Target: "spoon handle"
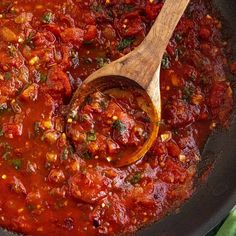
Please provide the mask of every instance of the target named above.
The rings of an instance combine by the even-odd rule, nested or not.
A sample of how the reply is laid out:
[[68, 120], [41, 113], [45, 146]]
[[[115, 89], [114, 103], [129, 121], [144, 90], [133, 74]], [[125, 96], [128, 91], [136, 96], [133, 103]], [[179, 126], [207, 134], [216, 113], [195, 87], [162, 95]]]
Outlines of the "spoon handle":
[[190, 0], [166, 0], [163, 7], [149, 33], [140, 46], [135, 49], [134, 51], [118, 60], [117, 61], [120, 65], [120, 74], [125, 76], [135, 81], [148, 91], [150, 90], [149, 86], [157, 84], [154, 80], [155, 80], [156, 76], [152, 77], [161, 63], [162, 58], [167, 46], [174, 31]]

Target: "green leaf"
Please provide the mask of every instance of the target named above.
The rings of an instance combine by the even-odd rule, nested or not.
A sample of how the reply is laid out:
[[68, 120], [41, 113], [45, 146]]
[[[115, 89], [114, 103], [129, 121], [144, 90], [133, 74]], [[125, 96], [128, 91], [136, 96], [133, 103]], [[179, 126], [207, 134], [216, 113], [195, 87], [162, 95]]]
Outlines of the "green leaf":
[[94, 12], [98, 13], [103, 11], [103, 7], [102, 4], [98, 4], [94, 3], [91, 7], [91, 10]]
[[142, 174], [140, 172], [136, 172], [129, 180], [129, 182], [133, 185], [134, 185], [140, 182], [141, 178], [142, 178]]
[[97, 63], [100, 68], [108, 64], [109, 63], [109, 59], [107, 58], [97, 57], [96, 59]]
[[51, 12], [47, 12], [43, 15], [42, 19], [43, 23], [44, 23], [48, 24], [52, 22], [53, 18], [53, 13]]
[[92, 141], [96, 141], [96, 132], [94, 131], [89, 131], [88, 133], [87, 131], [87, 135], [86, 139], [88, 142]]
[[161, 66], [162, 69], [169, 69], [171, 65], [170, 59], [167, 53], [165, 53], [162, 59]]
[[47, 80], [47, 75], [46, 75], [42, 73], [40, 73], [40, 81], [41, 83], [45, 83]]
[[125, 125], [122, 121], [118, 120], [115, 120], [112, 125], [112, 128], [115, 129], [121, 133], [123, 133], [127, 129]]
[[34, 37], [34, 33], [32, 32], [31, 31], [25, 41], [25, 44], [29, 46], [30, 48], [34, 48], [33, 37]]
[[61, 160], [67, 160], [69, 155], [69, 151], [68, 148], [65, 148], [62, 153], [61, 156]]
[[21, 168], [22, 164], [22, 160], [20, 159], [14, 159], [10, 161], [13, 167], [17, 170], [19, 170]]
[[190, 101], [194, 92], [194, 89], [191, 87], [184, 87], [183, 92], [182, 90], [183, 99], [187, 101], [187, 102], [191, 102]]
[[40, 122], [36, 122], [38, 121], [34, 122], [34, 132], [35, 136], [38, 136], [39, 135], [41, 130], [40, 126]]
[[87, 46], [91, 45], [93, 42], [91, 41], [84, 41], [83, 44]]
[[4, 75], [4, 79], [6, 80], [10, 80], [12, 76], [11, 72], [6, 72]]
[[121, 51], [128, 47], [132, 46], [131, 45], [134, 41], [134, 39], [132, 38], [126, 38], [121, 41], [120, 42], [117, 47], [118, 50]]
[[90, 152], [89, 151], [85, 151], [83, 154], [83, 158], [87, 160], [91, 160], [92, 158], [92, 156]]

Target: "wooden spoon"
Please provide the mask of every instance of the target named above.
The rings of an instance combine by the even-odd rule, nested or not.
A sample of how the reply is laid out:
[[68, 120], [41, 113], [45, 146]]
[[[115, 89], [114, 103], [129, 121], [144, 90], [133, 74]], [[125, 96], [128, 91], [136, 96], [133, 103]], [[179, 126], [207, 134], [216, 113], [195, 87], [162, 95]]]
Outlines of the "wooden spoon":
[[143, 90], [144, 96], [146, 95], [147, 103], [143, 109], [145, 110], [151, 119], [152, 125], [150, 134], [148, 138], [141, 148], [137, 149], [133, 154], [125, 158], [122, 158], [114, 162], [114, 166], [119, 167], [129, 165], [137, 161], [145, 155], [152, 145], [156, 138], [158, 133], [158, 127], [157, 123], [161, 121], [161, 109], [160, 86], [160, 66], [163, 55], [176, 26], [184, 12], [190, 0], [165, 0], [164, 5], [149, 33], [141, 44], [130, 53], [123, 57], [98, 70], [89, 76], [77, 90], [72, 98], [70, 111], [74, 111], [78, 108], [78, 104], [81, 104], [86, 96], [98, 90], [102, 91], [113, 88], [132, 86]]

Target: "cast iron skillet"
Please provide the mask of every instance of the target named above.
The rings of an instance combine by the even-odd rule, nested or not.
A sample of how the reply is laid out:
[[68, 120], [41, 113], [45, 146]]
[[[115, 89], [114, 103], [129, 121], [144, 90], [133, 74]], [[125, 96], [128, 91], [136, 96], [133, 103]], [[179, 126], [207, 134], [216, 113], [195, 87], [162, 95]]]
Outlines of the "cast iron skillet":
[[[178, 214], [174, 214], [167, 217], [159, 222], [155, 223], [144, 229], [139, 231], [135, 236], [203, 236], [221, 221], [236, 204], [236, 106], [235, 106], [231, 124], [228, 130], [218, 131], [213, 134], [209, 139], [202, 154], [203, 160], [201, 164], [203, 171], [205, 166], [208, 166], [209, 162], [215, 161], [213, 170], [205, 184], [201, 184], [198, 189], [196, 194], [183, 206]], [[230, 40], [233, 47], [233, 54], [236, 59], [236, 0], [213, 0], [214, 4], [225, 22], [226, 30], [226, 34], [230, 35]], [[16, 235], [0, 229], [0, 236], [13, 236]], [[236, 92], [233, 96], [236, 102]]]

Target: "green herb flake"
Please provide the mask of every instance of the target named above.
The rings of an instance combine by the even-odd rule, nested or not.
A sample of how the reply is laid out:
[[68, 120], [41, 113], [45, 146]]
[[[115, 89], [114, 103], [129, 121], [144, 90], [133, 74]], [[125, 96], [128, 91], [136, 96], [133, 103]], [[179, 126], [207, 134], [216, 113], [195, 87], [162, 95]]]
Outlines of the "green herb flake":
[[12, 76], [11, 72], [6, 72], [4, 75], [4, 79], [6, 80], [10, 80]]
[[125, 124], [121, 121], [119, 120], [115, 120], [112, 125], [112, 128], [115, 129], [121, 133], [125, 132], [127, 128], [126, 128]]
[[167, 53], [165, 53], [162, 59], [161, 64], [161, 68], [164, 69], [168, 69], [172, 66], [171, 65], [170, 59]]
[[47, 12], [43, 15], [42, 20], [42, 22], [46, 24], [48, 24], [52, 22], [53, 18], [53, 13], [51, 12]]
[[118, 50], [121, 51], [128, 47], [130, 47], [133, 42], [134, 42], [134, 38], [126, 38], [121, 41], [120, 42], [117, 47]]
[[35, 136], [38, 136], [39, 135], [41, 130], [40, 126], [40, 122], [36, 122], [38, 121], [34, 122], [34, 132]]
[[47, 75], [46, 75], [42, 73], [40, 73], [40, 77], [38, 78], [40, 78], [40, 82], [43, 83], [45, 83], [47, 80]]
[[127, 4], [123, 4], [122, 6], [121, 4], [121, 9], [122, 13], [125, 13], [130, 12], [134, 10], [134, 6], [132, 5]]
[[105, 65], [109, 64], [109, 59], [108, 58], [98, 57], [96, 59], [97, 63], [100, 68], [105, 66]]
[[142, 177], [142, 174], [140, 172], [136, 172], [129, 180], [129, 182], [133, 185], [138, 184], [140, 181]]
[[8, 52], [11, 57], [12, 57], [16, 56], [17, 50], [15, 46], [11, 44], [9, 45], [8, 46]]
[[4, 135], [4, 133], [2, 129], [0, 129], [0, 137]]
[[14, 159], [10, 161], [12, 166], [17, 170], [19, 170], [21, 168], [22, 164], [22, 160], [20, 159]]
[[87, 137], [86, 138], [87, 142], [96, 141], [97, 137], [96, 139], [96, 132], [94, 131], [91, 131], [87, 132]]
[[25, 44], [29, 46], [30, 48], [34, 48], [33, 37], [34, 37], [34, 33], [32, 32], [31, 31], [25, 41]]
[[29, 211], [33, 211], [35, 208], [35, 206], [31, 204], [29, 204], [25, 207], [27, 207]]
[[87, 46], [91, 45], [93, 42], [91, 41], [84, 41], [83, 44]]
[[191, 102], [190, 101], [194, 92], [194, 89], [191, 87], [185, 87], [182, 92], [183, 99], [187, 101], [187, 102]]
[[62, 162], [63, 160], [67, 160], [69, 155], [69, 151], [68, 148], [65, 148], [62, 153], [61, 156], [60, 160], [61, 158]]
[[89, 119], [88, 115], [84, 114], [81, 115], [81, 114], [77, 116], [77, 120], [80, 122], [83, 122]]
[[86, 151], [82, 154], [84, 155], [82, 155], [85, 160], [91, 160], [92, 158], [92, 156], [90, 152], [88, 151]]
[[97, 3], [93, 4], [91, 7], [91, 10], [96, 13], [102, 12], [103, 10], [103, 6], [100, 4], [95, 4]]

